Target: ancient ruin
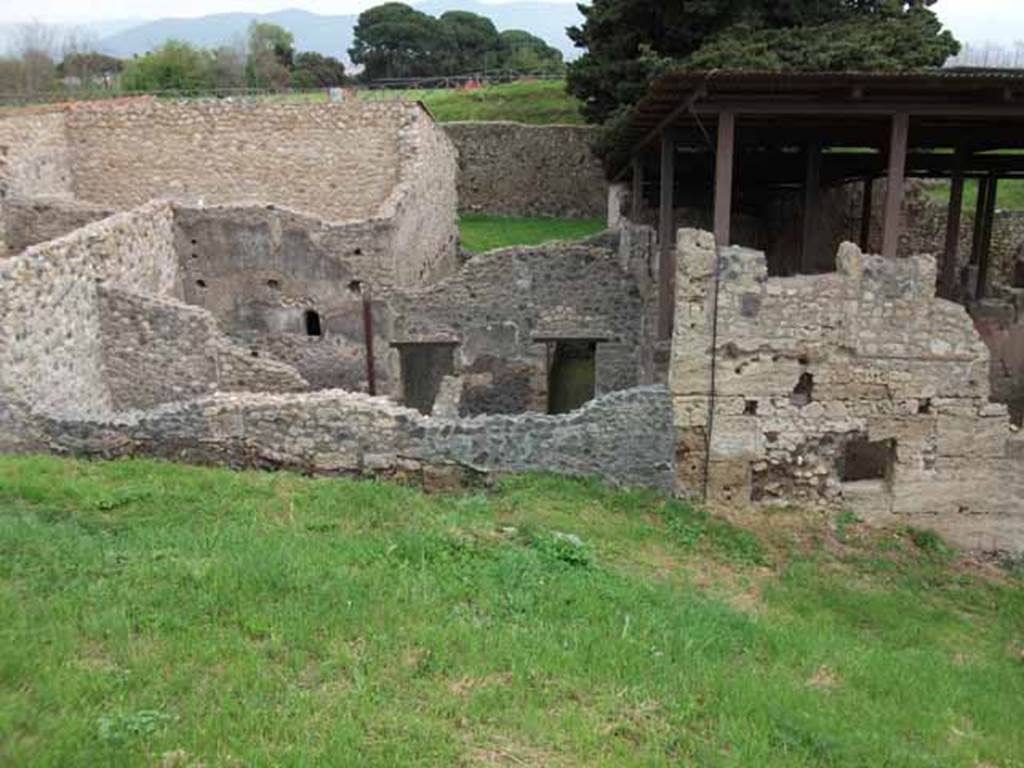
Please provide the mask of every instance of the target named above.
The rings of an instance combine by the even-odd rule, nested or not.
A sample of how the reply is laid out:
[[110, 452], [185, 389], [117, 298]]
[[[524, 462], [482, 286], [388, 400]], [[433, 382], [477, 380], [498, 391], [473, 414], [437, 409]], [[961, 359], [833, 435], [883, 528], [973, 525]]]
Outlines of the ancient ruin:
[[[469, 473], [542, 470], [585, 475], [733, 504], [788, 503], [852, 509], [867, 520], [911, 522], [939, 530], [963, 547], [995, 551], [1024, 548], [1024, 442], [1009, 417], [1020, 369], [993, 378], [991, 359], [1016, 324], [986, 296], [990, 318], [935, 294], [942, 272], [933, 255], [871, 256], [852, 244], [819, 243], [812, 261], [831, 267], [777, 276], [763, 250], [720, 244], [709, 233], [684, 228], [667, 251], [634, 190], [611, 187], [613, 229], [590, 240], [469, 254], [459, 252], [455, 211], [464, 208], [589, 215], [608, 192], [577, 128], [536, 132], [501, 124], [440, 127], [420, 104], [397, 102], [302, 104], [238, 101], [166, 102], [142, 99], [65, 108], [19, 111], [0, 117], [0, 289], [0, 450], [71, 452], [97, 456], [150, 455], [191, 461], [333, 473], [373, 473], [447, 484]], [[498, 177], [520, 177], [540, 157], [559, 157], [559, 140], [566, 152], [532, 199], [520, 182], [503, 206]], [[575, 167], [586, 195], [563, 183]]]

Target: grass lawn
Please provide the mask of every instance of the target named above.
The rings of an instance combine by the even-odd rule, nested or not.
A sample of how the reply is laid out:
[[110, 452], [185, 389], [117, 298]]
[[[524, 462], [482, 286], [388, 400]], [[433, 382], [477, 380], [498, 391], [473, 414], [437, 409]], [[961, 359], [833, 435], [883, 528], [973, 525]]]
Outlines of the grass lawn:
[[394, 91], [360, 91], [360, 97], [365, 99], [394, 98], [400, 93], [404, 98], [422, 100], [440, 122], [469, 121], [511, 121], [532, 124], [584, 124], [578, 102], [567, 93], [565, 81], [521, 81], [512, 83], [487, 86], [477, 89], [450, 89]]
[[609, 491], [594, 483], [534, 476], [505, 480], [492, 490], [432, 498], [398, 485], [189, 468], [146, 461], [106, 463], [0, 457], [0, 764], [16, 766], [671, 766], [995, 766], [1013, 768], [1024, 761], [1024, 588], [1008, 573], [955, 561], [934, 536], [919, 532], [875, 534], [849, 518], [778, 512], [751, 517], [742, 529], [646, 494]]
[[[1024, 180], [1014, 179], [1003, 179], [998, 184], [996, 205], [998, 209], [1009, 210], [1024, 210]], [[964, 187], [964, 212], [972, 212], [976, 209], [977, 202], [978, 184], [976, 180], [966, 180]], [[934, 199], [948, 204], [950, 196], [950, 186], [948, 181], [928, 185], [925, 192]]]
[[548, 218], [522, 218], [468, 213], [460, 215], [460, 233], [462, 247], [472, 252], [479, 253], [499, 248], [521, 245], [535, 245], [551, 241], [580, 239], [599, 233], [607, 227], [604, 218], [580, 219]]

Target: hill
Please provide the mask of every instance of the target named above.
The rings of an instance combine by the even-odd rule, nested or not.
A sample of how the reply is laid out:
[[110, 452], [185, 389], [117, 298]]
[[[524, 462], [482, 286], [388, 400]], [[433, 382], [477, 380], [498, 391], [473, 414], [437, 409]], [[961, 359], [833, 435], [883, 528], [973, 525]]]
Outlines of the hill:
[[[197, 45], [212, 46], [229, 43], [242, 37], [252, 21], [270, 22], [284, 27], [294, 34], [298, 50], [313, 51], [347, 60], [347, 51], [351, 44], [357, 15], [321, 15], [297, 9], [290, 9], [266, 14], [244, 13], [222, 13], [193, 18], [169, 18], [151, 21], [124, 29], [99, 40], [99, 48], [108, 54], [124, 58], [143, 53], [172, 38], [187, 41]], [[425, 3], [415, 4], [417, 8], [435, 16], [448, 10], [466, 10], [492, 18], [499, 30], [515, 28], [528, 31], [563, 51], [567, 58], [575, 55], [575, 50], [565, 33], [565, 28], [579, 22], [580, 14], [574, 5], [538, 2], [517, 2], [491, 5], [471, 0], [429, 0]]]

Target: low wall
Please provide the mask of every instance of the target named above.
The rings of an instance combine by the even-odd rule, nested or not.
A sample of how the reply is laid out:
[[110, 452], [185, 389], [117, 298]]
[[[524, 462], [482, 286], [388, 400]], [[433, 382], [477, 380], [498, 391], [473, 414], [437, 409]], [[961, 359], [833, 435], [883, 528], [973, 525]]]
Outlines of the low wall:
[[293, 368], [273, 360], [268, 360], [234, 343], [221, 333], [213, 316], [205, 310], [169, 300], [99, 287], [100, 323], [104, 374], [112, 409], [116, 411], [150, 408], [164, 403], [182, 401], [217, 392], [295, 392], [307, 390], [309, 386]]
[[152, 203], [129, 213], [120, 214], [87, 226], [66, 237], [29, 248], [21, 254], [0, 261], [0, 397], [30, 403], [35, 411], [77, 419], [110, 412], [112, 404], [103, 369], [101, 321], [97, 292], [99, 284], [157, 296], [180, 296], [178, 261], [173, 246], [173, 211], [167, 203]]
[[[1024, 441], [1010, 430], [1006, 407], [989, 403], [989, 354], [963, 307], [934, 297], [936, 262], [930, 257], [890, 260], [861, 254], [851, 243], [840, 248], [837, 274], [768, 279], [764, 254], [740, 248], [717, 249], [710, 234], [684, 229], [679, 235], [676, 327], [670, 376], [677, 434], [677, 488], [698, 494], [706, 481], [712, 499], [733, 503], [796, 501], [848, 506], [872, 521], [898, 521], [937, 529], [962, 546], [981, 549], [1024, 549]], [[721, 286], [715, 291], [716, 269]]]
[[458, 197], [460, 210], [518, 216], [601, 217], [606, 215], [608, 187], [602, 164], [590, 148], [595, 136], [594, 129], [574, 126], [535, 126], [506, 122], [466, 122], [445, 124], [445, 129], [458, 150], [459, 162]]
[[165, 407], [112, 422], [48, 422], [38, 427], [49, 449], [95, 456], [149, 455], [197, 463], [229, 464], [239, 467], [289, 468], [331, 474], [415, 475], [446, 467], [499, 472], [546, 471], [578, 476], [598, 476], [611, 483], [668, 490], [672, 481], [671, 405], [666, 389], [651, 386], [608, 395], [569, 415], [494, 416], [460, 420], [434, 419], [379, 399], [338, 391], [299, 395], [219, 395]]

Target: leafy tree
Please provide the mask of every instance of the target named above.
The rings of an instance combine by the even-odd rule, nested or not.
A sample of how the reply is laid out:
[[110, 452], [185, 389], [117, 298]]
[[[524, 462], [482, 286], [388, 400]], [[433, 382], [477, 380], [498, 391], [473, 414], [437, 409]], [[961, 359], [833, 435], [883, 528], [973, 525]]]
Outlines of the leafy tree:
[[565, 65], [561, 51], [549, 45], [543, 40], [525, 31], [519, 30], [508, 30], [500, 34], [501, 68], [529, 72], [555, 74], [564, 71]]
[[950, 32], [942, 30], [941, 22], [931, 12], [911, 13], [905, 18], [859, 19], [806, 27], [752, 31], [740, 29], [723, 34], [684, 61], [687, 66], [696, 69], [731, 68], [753, 68], [769, 70], [854, 70], [858, 71], [919, 69], [936, 66], [958, 51]]
[[360, 15], [354, 31], [354, 41], [349, 53], [352, 63], [364, 66], [364, 79], [437, 75], [437, 63], [442, 53], [442, 36], [438, 20], [405, 4], [392, 2], [369, 9]]
[[259, 88], [278, 88], [287, 86], [295, 53], [293, 35], [284, 28], [274, 24], [253, 21], [249, 28], [248, 37], [248, 57], [247, 72], [250, 85]]
[[121, 72], [123, 64], [119, 59], [108, 55], [96, 52], [79, 52], [66, 55], [57, 68], [58, 76], [65, 78], [73, 78], [83, 85], [87, 86], [97, 83], [106, 83], [111, 78]]
[[336, 58], [322, 55], [314, 52], [303, 52], [295, 56], [290, 82], [293, 88], [312, 88], [342, 86], [347, 80], [344, 64]]
[[443, 14], [439, 20], [438, 30], [441, 36], [439, 49], [442, 53], [438, 74], [462, 74], [500, 65], [500, 53], [501, 41], [497, 30], [490, 19], [470, 12], [460, 11], [451, 11]]
[[244, 48], [240, 45], [225, 45], [208, 52], [208, 59], [209, 79], [217, 89], [235, 89], [244, 88], [248, 83], [247, 58]]
[[148, 53], [132, 60], [126, 65], [122, 78], [122, 87], [128, 91], [142, 92], [172, 90], [191, 92], [210, 90], [213, 86], [208, 52], [182, 41], [170, 40]]
[[462, 11], [449, 11], [436, 18], [401, 3], [387, 3], [364, 12], [359, 18], [355, 31], [354, 43], [349, 52], [353, 62], [364, 66], [364, 79], [467, 74], [486, 69], [509, 68], [559, 72], [565, 67], [560, 52], [540, 39], [520, 30], [499, 33], [491, 20], [481, 15]]
[[927, 7], [935, 0], [672, 0], [594, 0], [591, 5], [580, 7], [585, 23], [569, 30], [570, 38], [587, 52], [568, 67], [569, 90], [585, 102], [584, 112], [590, 121], [603, 122], [622, 106], [633, 104], [644, 94], [649, 77], [663, 67], [793, 68], [838, 69], [938, 66], [959, 49], [956, 42]]

